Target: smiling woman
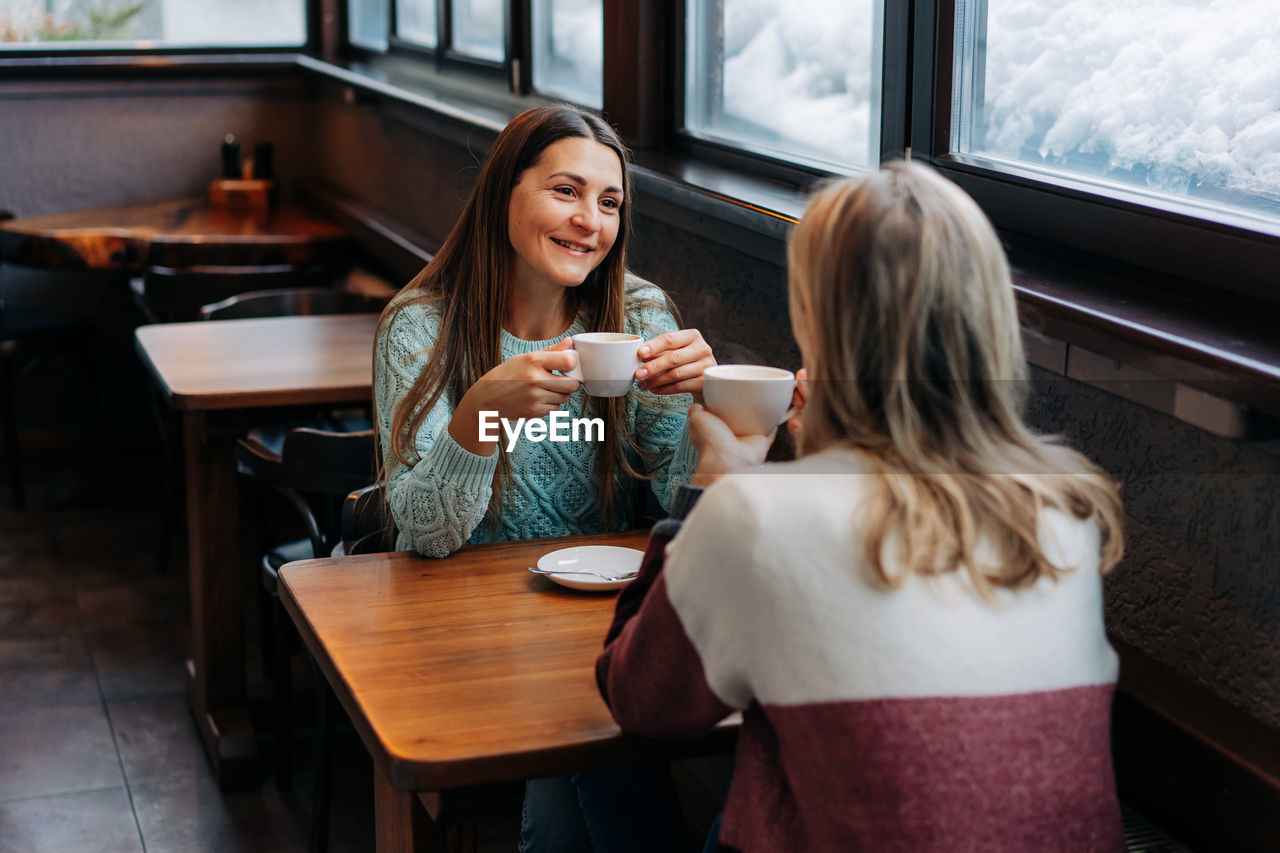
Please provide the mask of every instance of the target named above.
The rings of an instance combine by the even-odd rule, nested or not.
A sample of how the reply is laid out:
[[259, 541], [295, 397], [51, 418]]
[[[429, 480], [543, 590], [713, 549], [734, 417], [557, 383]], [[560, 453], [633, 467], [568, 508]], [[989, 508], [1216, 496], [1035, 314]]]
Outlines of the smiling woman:
[[[432, 262], [387, 306], [376, 338], [374, 391], [389, 508], [401, 536], [398, 545], [443, 558], [467, 543], [536, 538], [623, 529], [636, 482], [650, 480], [660, 503], [669, 510], [678, 487], [688, 482], [697, 460], [688, 436], [686, 411], [714, 357], [699, 332], [681, 328], [663, 291], [625, 272], [631, 194], [626, 151], [613, 129], [596, 115], [565, 105], [550, 105], [519, 114], [499, 135], [458, 222]], [[664, 767], [530, 782], [521, 850], [679, 850], [681, 818]], [[578, 365], [572, 337], [591, 331], [635, 335], [630, 356], [641, 360], [623, 396], [589, 396], [569, 374]], [[564, 440], [537, 440], [564, 419], [567, 411], [588, 417], [594, 428]], [[531, 440], [501, 442], [494, 423], [517, 424]]]

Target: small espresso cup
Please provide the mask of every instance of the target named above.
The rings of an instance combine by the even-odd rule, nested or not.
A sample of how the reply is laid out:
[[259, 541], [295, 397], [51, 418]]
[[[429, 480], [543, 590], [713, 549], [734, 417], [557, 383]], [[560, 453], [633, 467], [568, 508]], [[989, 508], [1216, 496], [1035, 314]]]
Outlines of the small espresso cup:
[[574, 335], [572, 348], [577, 354], [578, 362], [576, 367], [563, 375], [582, 381], [587, 394], [599, 397], [617, 397], [625, 395], [632, 388], [635, 372], [642, 362], [637, 352], [644, 339], [637, 335], [622, 333], [600, 332]]
[[717, 365], [706, 369], [703, 375], [703, 397], [706, 408], [725, 422], [736, 435], [767, 435], [777, 428], [790, 405], [795, 384], [794, 374], [786, 370], [764, 366], [739, 364], [735, 365]]

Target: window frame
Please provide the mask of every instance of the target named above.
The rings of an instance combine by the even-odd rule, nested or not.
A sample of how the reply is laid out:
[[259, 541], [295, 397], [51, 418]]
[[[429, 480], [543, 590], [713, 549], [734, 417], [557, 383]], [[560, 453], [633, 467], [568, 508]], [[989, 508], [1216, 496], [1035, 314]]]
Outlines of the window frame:
[[[956, 0], [887, 1], [882, 5], [880, 160], [906, 155], [929, 163], [971, 193], [1008, 241], [1121, 265], [1158, 287], [1197, 299], [1215, 299], [1223, 295], [1280, 305], [1280, 229], [1249, 217], [1197, 210], [1195, 205], [1099, 193], [1096, 188], [1058, 181], [951, 152], [950, 141]], [[696, 137], [684, 129], [687, 0], [604, 0], [603, 114], [613, 121], [629, 144], [652, 162], [671, 164], [690, 163], [792, 188], [798, 193], [836, 173]], [[368, 63], [374, 71], [382, 53], [352, 46], [347, 35], [348, 0], [304, 0], [306, 44], [295, 46], [48, 49], [44, 44], [0, 52], [0, 67], [24, 74], [63, 75], [88, 68], [175, 69], [263, 64], [301, 54], [324, 61]], [[395, 0], [385, 0], [389, 14], [388, 56], [475, 82], [467, 88], [498, 107], [552, 100], [532, 88], [531, 0], [507, 0], [506, 60], [501, 64], [456, 53], [449, 47], [451, 3], [440, 0], [437, 10], [441, 46], [426, 48], [395, 36]], [[355, 66], [345, 73], [358, 77], [367, 72]], [[159, 66], [152, 57], [171, 58]]]
[[528, 6], [524, 0], [505, 0], [504, 50], [505, 58], [501, 61], [489, 60], [459, 52], [452, 46], [452, 0], [436, 0], [437, 45], [433, 48], [398, 35], [398, 12], [396, 0], [382, 0], [388, 5], [388, 31], [386, 52], [352, 44], [345, 29], [349, 20], [349, 3], [341, 0], [344, 29], [340, 53], [352, 59], [376, 62], [378, 57], [385, 56], [429, 63], [439, 73], [460, 72], [471, 77], [506, 85], [518, 94], [527, 94], [527, 86], [521, 78], [521, 65], [513, 48], [515, 44], [526, 56], [528, 48], [523, 43], [523, 27], [517, 18], [520, 6]]
[[[1272, 303], [1280, 302], [1280, 221], [1275, 224], [1273, 233], [1250, 226], [1251, 217], [1223, 213], [1210, 218], [1175, 200], [1138, 199], [1139, 192], [1106, 194], [1089, 189], [1086, 181], [1037, 179], [1030, 169], [994, 168], [977, 158], [951, 152], [952, 97], [957, 0], [913, 0], [914, 29], [913, 80], [910, 139], [912, 156], [930, 163], [974, 197], [1000, 232], [1013, 239], [1103, 258], [1170, 279], [1159, 286], [1189, 294], [1206, 287]], [[1221, 281], [1225, 272], [1234, 279], [1228, 282]]]

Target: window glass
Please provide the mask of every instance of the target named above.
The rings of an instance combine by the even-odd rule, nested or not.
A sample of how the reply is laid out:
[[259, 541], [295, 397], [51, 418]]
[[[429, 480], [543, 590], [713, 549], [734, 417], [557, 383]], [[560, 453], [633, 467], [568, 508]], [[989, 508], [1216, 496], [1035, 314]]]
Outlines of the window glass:
[[842, 171], [879, 162], [881, 0], [688, 0], [685, 126], [691, 133], [765, 154]]
[[1197, 203], [1280, 220], [1280, 14], [1262, 14], [1257, 0], [1076, 0], [961, 0], [958, 5], [952, 144], [954, 151], [1023, 164], [1048, 177], [1066, 176], [1092, 184], [1102, 193], [1115, 186], [1153, 198], [1176, 196]]
[[107, 43], [113, 47], [132, 47], [134, 42], [147, 42], [137, 47], [232, 46], [294, 46], [306, 43], [304, 0], [149, 0], [0, 0], [0, 47], [82, 48], [91, 43]]
[[482, 59], [499, 62], [505, 60], [505, 0], [452, 0], [452, 46], [456, 52]]
[[389, 4], [384, 0], [348, 0], [348, 38], [352, 45], [376, 51], [384, 51], [388, 48], [389, 16]]
[[438, 45], [437, 16], [437, 3], [433, 0], [396, 0], [396, 21], [397, 35], [401, 38], [432, 49]]
[[532, 15], [533, 86], [539, 92], [598, 109], [602, 105], [603, 57], [603, 0], [533, 0]]

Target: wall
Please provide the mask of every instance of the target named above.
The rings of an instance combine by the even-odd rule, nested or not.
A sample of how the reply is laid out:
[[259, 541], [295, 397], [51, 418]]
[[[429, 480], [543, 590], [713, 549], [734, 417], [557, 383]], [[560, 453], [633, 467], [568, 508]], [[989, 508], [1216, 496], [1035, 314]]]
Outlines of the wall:
[[297, 79], [257, 80], [251, 78], [138, 80], [123, 78], [95, 82], [11, 81], [0, 83], [0, 151], [0, 207], [24, 217], [139, 199], [200, 194], [219, 172], [219, 144], [226, 133], [235, 133], [246, 156], [256, 141], [275, 142], [277, 172], [284, 183], [311, 171], [310, 145], [302, 133], [310, 102], [309, 89]]
[[1280, 728], [1280, 528], [1280, 459], [1260, 445], [1220, 438], [1161, 413], [1084, 384], [1035, 369], [1036, 386], [1029, 419], [1040, 431], [1061, 434], [1120, 481], [1128, 521], [1126, 558], [1106, 581], [1108, 625], [1117, 635], [1272, 726]]

